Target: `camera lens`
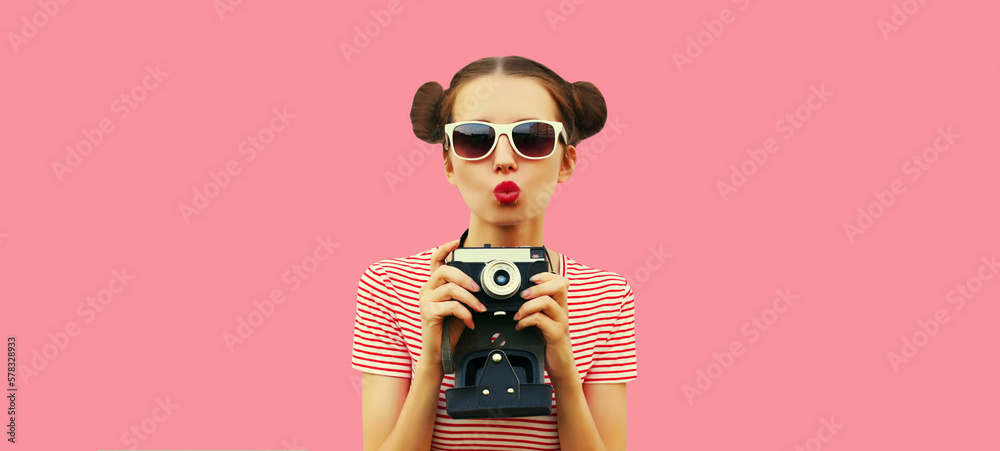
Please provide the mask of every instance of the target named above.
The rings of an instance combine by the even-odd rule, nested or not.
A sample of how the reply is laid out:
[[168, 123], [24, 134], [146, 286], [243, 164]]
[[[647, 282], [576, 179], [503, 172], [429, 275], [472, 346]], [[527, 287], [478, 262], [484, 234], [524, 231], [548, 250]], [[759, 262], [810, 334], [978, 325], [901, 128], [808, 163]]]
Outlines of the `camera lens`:
[[485, 293], [494, 299], [498, 300], [511, 298], [519, 290], [521, 283], [520, 272], [516, 265], [512, 262], [505, 260], [498, 259], [487, 262], [482, 271], [480, 281]]

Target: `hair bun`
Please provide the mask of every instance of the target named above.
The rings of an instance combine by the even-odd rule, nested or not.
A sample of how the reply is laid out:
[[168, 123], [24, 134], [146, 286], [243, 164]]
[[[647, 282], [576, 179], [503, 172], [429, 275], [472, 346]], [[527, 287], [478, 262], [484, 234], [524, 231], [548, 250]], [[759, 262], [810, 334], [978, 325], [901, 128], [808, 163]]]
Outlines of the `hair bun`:
[[607, 106], [604, 97], [596, 86], [592, 83], [584, 81], [572, 82], [572, 88], [576, 117], [574, 126], [576, 130], [571, 140], [577, 143], [600, 132], [607, 120]]
[[412, 102], [410, 116], [414, 134], [420, 139], [429, 143], [439, 143], [443, 141], [443, 125], [441, 115], [441, 108], [444, 88], [437, 82], [432, 81], [424, 83], [417, 91]]

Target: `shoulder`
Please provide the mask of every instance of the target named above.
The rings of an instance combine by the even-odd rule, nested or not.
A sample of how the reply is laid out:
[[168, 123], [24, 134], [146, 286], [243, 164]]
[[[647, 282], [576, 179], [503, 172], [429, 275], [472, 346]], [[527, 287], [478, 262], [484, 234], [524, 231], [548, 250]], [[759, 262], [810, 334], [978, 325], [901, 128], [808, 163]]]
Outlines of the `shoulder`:
[[631, 300], [633, 295], [631, 287], [626, 278], [619, 273], [590, 266], [574, 260], [567, 256], [563, 255], [563, 260], [565, 264], [565, 276], [570, 282], [570, 294], [579, 297], [592, 299], [596, 298], [614, 301], [621, 303]]
[[430, 259], [432, 252], [437, 248], [432, 248], [406, 256], [379, 260], [368, 265], [361, 275], [358, 284], [358, 303], [364, 303], [367, 308], [377, 308], [384, 311], [391, 311], [397, 314], [411, 317], [420, 313], [417, 307], [419, 300], [419, 290], [430, 277]]
[[367, 279], [378, 282], [384, 285], [391, 285], [395, 282], [399, 281], [427, 279], [430, 275], [430, 262], [431, 256], [436, 247], [417, 252], [406, 256], [382, 259], [372, 263], [363, 271], [362, 280]]

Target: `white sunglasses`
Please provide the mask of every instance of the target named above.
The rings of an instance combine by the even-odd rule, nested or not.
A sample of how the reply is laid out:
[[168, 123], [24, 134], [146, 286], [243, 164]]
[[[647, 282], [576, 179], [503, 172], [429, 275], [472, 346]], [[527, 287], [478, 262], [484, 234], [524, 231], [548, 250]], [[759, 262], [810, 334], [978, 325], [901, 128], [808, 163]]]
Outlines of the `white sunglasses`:
[[499, 124], [477, 121], [467, 121], [445, 124], [445, 133], [456, 157], [469, 161], [475, 161], [483, 159], [490, 155], [495, 148], [500, 136], [506, 134], [510, 143], [517, 154], [526, 159], [537, 160], [546, 158], [553, 154], [558, 144], [557, 137], [561, 136], [564, 142], [569, 141], [562, 122], [541, 120], [526, 120], [509, 124]]

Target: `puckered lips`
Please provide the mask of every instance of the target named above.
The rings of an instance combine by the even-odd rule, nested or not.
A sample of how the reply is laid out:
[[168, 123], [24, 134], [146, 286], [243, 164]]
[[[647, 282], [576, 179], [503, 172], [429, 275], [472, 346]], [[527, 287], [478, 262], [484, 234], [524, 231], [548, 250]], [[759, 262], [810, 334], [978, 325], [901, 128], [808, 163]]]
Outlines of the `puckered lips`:
[[520, 190], [518, 186], [515, 182], [507, 180], [500, 183], [494, 188], [494, 194], [500, 204], [511, 204], [515, 203], [519, 195]]

